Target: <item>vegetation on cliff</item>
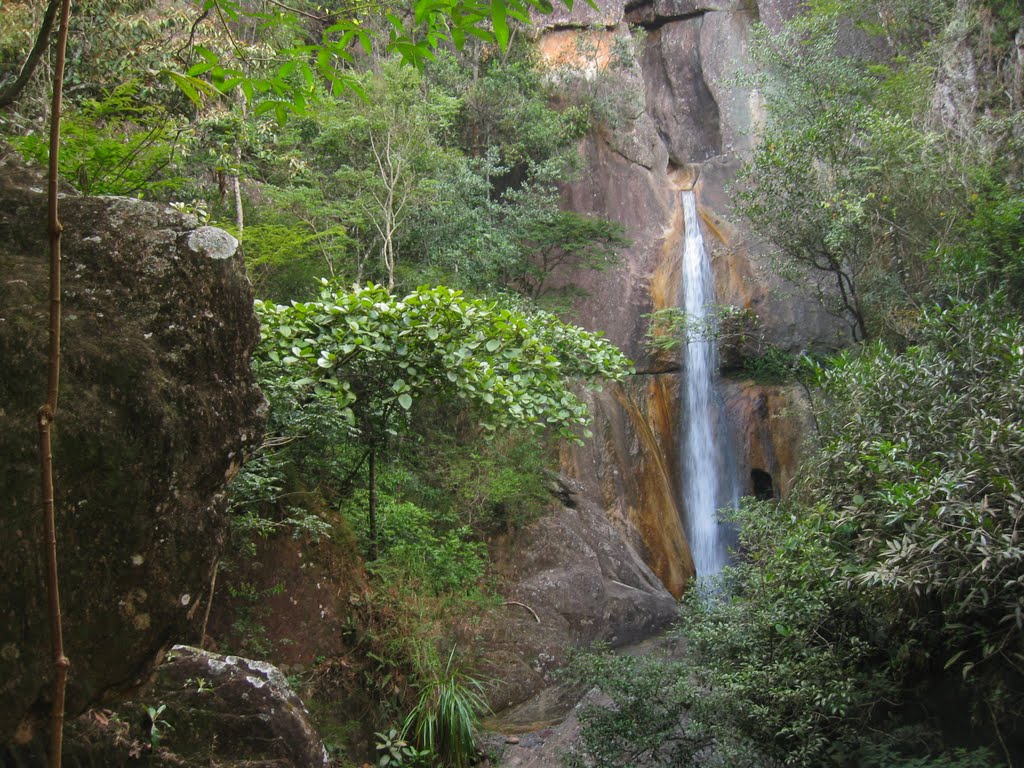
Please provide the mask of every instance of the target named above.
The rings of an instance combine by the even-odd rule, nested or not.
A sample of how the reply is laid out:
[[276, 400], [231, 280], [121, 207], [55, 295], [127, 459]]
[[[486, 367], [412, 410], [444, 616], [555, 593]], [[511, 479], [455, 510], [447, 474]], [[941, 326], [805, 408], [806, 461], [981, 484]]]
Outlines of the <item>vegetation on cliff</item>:
[[750, 500], [732, 515], [740, 529], [740, 547], [718, 590], [688, 595], [681, 624], [691, 655], [677, 664], [599, 656], [581, 660], [578, 673], [611, 694], [615, 707], [591, 710], [584, 720], [591, 765], [852, 766], [979, 766], [1020, 764], [1024, 681], [1024, 380], [1022, 125], [1022, 70], [1017, 55], [1022, 20], [1016, 3], [920, 3], [910, 2], [814, 3], [779, 32], [759, 31], [770, 120], [743, 177], [741, 200], [750, 219], [776, 247], [779, 270], [822, 295], [860, 343], [828, 361], [806, 362], [799, 374], [813, 390], [818, 424], [793, 494], [781, 503]]
[[[493, 596], [487, 572], [487, 537], [522, 524], [544, 506], [552, 432], [565, 437], [584, 417], [568, 376], [621, 376], [629, 366], [604, 340], [564, 325], [542, 309], [563, 309], [571, 292], [549, 278], [555, 267], [603, 268], [625, 242], [618, 226], [558, 210], [558, 191], [582, 166], [576, 146], [594, 112], [579, 102], [559, 108], [528, 50], [511, 41], [509, 19], [543, 3], [421, 4], [407, 17], [327, 12], [314, 3], [267, 3], [254, 15], [233, 2], [188, 4], [92, 0], [75, 15], [62, 172], [83, 193], [143, 195], [232, 230], [241, 241], [264, 323], [257, 371], [271, 405], [268, 439], [235, 482], [232, 549], [222, 561], [209, 634], [254, 656], [273, 656], [306, 639], [268, 631], [268, 606], [286, 590], [282, 576], [261, 569], [271, 540], [301, 540], [300, 568], [345, 568], [349, 590], [335, 601], [336, 641], [315, 665], [299, 664], [339, 761], [347, 749], [373, 754], [353, 720], [373, 721], [381, 760], [467, 762], [480, 685], [461, 666], [459, 639], [471, 636]], [[581, 661], [580, 676], [599, 683], [618, 705], [585, 716], [590, 765], [877, 766], [965, 768], [1014, 763], [1024, 708], [1024, 437], [1024, 223], [1021, 65], [1013, 46], [1020, 9], [1004, 0], [816, 3], [777, 33], [759, 33], [768, 123], [743, 178], [743, 210], [777, 252], [779, 272], [822, 294], [859, 346], [799, 373], [815, 389], [820, 433], [795, 491], [784, 503], [750, 502], [736, 512], [742, 547], [719, 592], [691, 594], [682, 621], [692, 654], [681, 664], [598, 656]], [[41, 159], [42, 78], [29, 78], [18, 102], [3, 113], [3, 132], [25, 155]], [[12, 76], [21, 63], [33, 9], [9, 2], [0, 25], [0, 66]], [[328, 696], [341, 689], [365, 707], [356, 714]], [[483, 439], [496, 426], [510, 429], [500, 443]], [[319, 637], [301, 652], [319, 655]]]

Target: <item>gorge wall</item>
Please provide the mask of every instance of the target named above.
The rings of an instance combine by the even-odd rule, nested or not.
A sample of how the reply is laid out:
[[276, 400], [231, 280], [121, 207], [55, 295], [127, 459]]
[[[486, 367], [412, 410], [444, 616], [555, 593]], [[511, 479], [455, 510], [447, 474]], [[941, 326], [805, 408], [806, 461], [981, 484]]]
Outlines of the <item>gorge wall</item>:
[[[819, 304], [771, 272], [767, 249], [752, 237], [730, 204], [730, 186], [755, 141], [761, 113], [761, 96], [741, 79], [755, 70], [750, 53], [753, 24], [776, 25], [796, 9], [792, 0], [749, 2], [733, 0], [652, 0], [635, 4], [608, 0], [595, 9], [582, 4], [547, 19], [538, 39], [541, 54], [569, 93], [584, 90], [595, 105], [600, 122], [582, 147], [589, 166], [585, 176], [562, 191], [565, 207], [619, 221], [633, 242], [618, 268], [604, 272], [577, 273], [566, 277], [587, 293], [575, 306], [575, 320], [589, 328], [602, 330], [635, 361], [638, 373], [627, 385], [611, 387], [592, 398], [595, 437], [583, 446], [565, 449], [562, 468], [607, 508], [672, 593], [679, 596], [694, 573], [680, 515], [679, 463], [680, 357], [649, 352], [643, 343], [651, 311], [680, 305], [683, 223], [680, 190], [694, 190], [712, 266], [718, 303], [753, 311], [764, 325], [766, 342], [789, 353], [843, 344], [842, 332]], [[809, 412], [797, 386], [764, 386], [734, 376], [722, 387], [742, 492], [749, 493], [785, 492], [793, 479], [800, 436], [808, 429]]]

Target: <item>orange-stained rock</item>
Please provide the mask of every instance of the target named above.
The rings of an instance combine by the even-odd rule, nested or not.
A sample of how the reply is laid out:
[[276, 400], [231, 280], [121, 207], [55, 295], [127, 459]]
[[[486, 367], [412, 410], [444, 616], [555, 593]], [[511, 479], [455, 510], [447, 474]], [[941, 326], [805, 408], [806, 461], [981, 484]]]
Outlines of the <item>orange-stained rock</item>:
[[607, 69], [611, 60], [615, 37], [614, 30], [590, 28], [592, 29], [560, 29], [551, 31], [543, 35], [538, 42], [538, 51], [542, 65], [557, 71], [562, 68], [566, 68], [590, 78]]
[[580, 483], [586, 495], [599, 501], [613, 520], [640, 541], [633, 541], [649, 566], [673, 595], [680, 596], [695, 572], [683, 529], [679, 508], [677, 432], [678, 428], [678, 374], [635, 376], [623, 385], [610, 385], [603, 392], [589, 394], [594, 421], [593, 428], [594, 438], [581, 446], [565, 446], [562, 459], [564, 471]]
[[[585, 445], [563, 451], [563, 470], [582, 484], [585, 493], [605, 505], [611, 518], [634, 530], [648, 564], [673, 594], [680, 594], [694, 572], [680, 517], [678, 455], [680, 365], [678, 353], [651, 352], [646, 347], [647, 315], [658, 309], [680, 306], [683, 215], [679, 191], [692, 189], [696, 194], [703, 235], [711, 259], [718, 304], [753, 311], [765, 328], [763, 342], [791, 353], [842, 346], [847, 338], [814, 297], [787, 283], [773, 271], [768, 248], [754, 237], [732, 205], [737, 173], [757, 141], [757, 128], [763, 121], [761, 97], [755, 89], [742, 85], [735, 75], [754, 71], [749, 53], [751, 29], [761, 13], [773, 24], [793, 13], [793, 0], [760, 0], [756, 6], [727, 0], [642, 0], [638, 3], [600, 2], [597, 10], [574, 10], [547, 21], [539, 43], [545, 59], [571, 62], [579, 40], [588, 41], [590, 57], [578, 57], [579, 67], [611, 99], [624, 90], [643, 96], [643, 106], [634, 114], [622, 111], [614, 124], [599, 124], [582, 145], [588, 172], [561, 191], [565, 208], [606, 217], [621, 223], [634, 244], [623, 253], [620, 267], [603, 272], [576, 272], [555, 277], [586, 292], [570, 318], [591, 330], [602, 330], [634, 360], [639, 373], [632, 381], [592, 397], [595, 437]], [[743, 492], [770, 492], [786, 492], [793, 481], [800, 437], [810, 426], [800, 390], [728, 380], [722, 387]], [[635, 58], [606, 69], [611, 42], [635, 34], [619, 22], [624, 18], [647, 29]], [[602, 29], [580, 30], [596, 21]]]
[[795, 478], [802, 449], [814, 431], [814, 421], [807, 396], [798, 384], [776, 385], [761, 385], [749, 380], [725, 380], [722, 385], [721, 390], [729, 420], [733, 426], [737, 461], [737, 473], [740, 477], [742, 492], [747, 495], [757, 495], [758, 471], [770, 477], [773, 494], [776, 498], [785, 496], [791, 489]]

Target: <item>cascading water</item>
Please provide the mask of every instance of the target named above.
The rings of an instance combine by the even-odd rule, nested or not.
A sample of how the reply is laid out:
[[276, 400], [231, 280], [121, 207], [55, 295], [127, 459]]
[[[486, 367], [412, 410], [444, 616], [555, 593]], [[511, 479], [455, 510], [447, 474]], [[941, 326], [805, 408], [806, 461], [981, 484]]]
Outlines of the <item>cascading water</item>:
[[717, 372], [717, 352], [712, 325], [713, 321], [714, 288], [708, 255], [704, 245], [697, 214], [695, 196], [691, 190], [681, 192], [684, 215], [685, 239], [682, 261], [683, 309], [687, 317], [688, 339], [684, 347], [683, 360], [685, 386], [681, 452], [683, 501], [687, 522], [687, 534], [698, 577], [717, 574], [728, 561], [729, 534], [719, 522], [716, 513], [719, 508], [736, 503], [738, 493], [729, 458], [729, 441], [724, 429], [715, 427], [725, 423], [715, 388]]

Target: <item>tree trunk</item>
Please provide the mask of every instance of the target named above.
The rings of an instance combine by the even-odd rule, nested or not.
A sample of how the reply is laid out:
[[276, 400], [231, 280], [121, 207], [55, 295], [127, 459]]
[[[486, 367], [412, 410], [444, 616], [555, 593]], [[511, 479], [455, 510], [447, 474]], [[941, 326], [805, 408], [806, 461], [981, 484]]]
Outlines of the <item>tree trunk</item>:
[[[238, 240], [242, 242], [244, 231], [244, 214], [241, 187], [242, 149], [241, 135], [235, 137], [234, 157], [235, 165], [232, 183], [235, 211], [235, 215]], [[239, 128], [239, 135], [244, 131], [244, 122], [246, 118], [246, 103], [243, 97], [240, 104], [241, 113], [241, 122]]]
[[58, 10], [61, 6], [61, 0], [50, 0], [43, 17], [35, 43], [22, 66], [18, 76], [8, 85], [0, 91], [0, 108], [5, 107], [14, 102], [29, 82], [49, 42], [53, 24]]

